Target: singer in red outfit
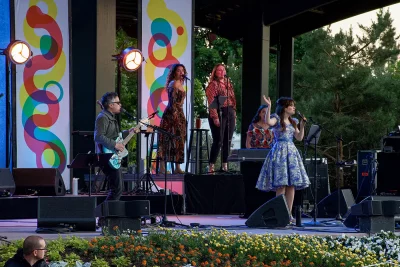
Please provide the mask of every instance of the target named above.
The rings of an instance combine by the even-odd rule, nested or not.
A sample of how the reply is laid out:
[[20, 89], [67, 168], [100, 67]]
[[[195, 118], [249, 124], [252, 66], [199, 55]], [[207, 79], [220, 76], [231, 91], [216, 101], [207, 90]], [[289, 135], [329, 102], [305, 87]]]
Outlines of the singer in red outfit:
[[229, 79], [226, 76], [226, 71], [223, 64], [217, 64], [213, 69], [209, 81], [209, 83], [206, 89], [206, 94], [209, 106], [219, 96], [227, 96], [227, 100], [222, 104], [220, 106], [222, 114], [219, 116], [219, 110], [213, 108], [209, 108], [209, 118], [208, 118], [212, 135], [213, 141], [210, 154], [209, 171], [213, 172], [215, 168], [215, 163], [222, 145], [223, 143], [222, 160], [222, 169], [227, 172], [228, 168], [227, 160], [236, 123], [236, 101], [233, 86]]

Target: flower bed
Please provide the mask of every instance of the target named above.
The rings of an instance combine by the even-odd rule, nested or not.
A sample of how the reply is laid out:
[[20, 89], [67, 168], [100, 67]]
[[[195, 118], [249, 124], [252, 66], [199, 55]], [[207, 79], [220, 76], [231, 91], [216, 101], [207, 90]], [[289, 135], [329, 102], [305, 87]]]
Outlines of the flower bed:
[[[339, 237], [327, 237], [303, 236], [295, 234], [286, 236], [276, 236], [271, 234], [259, 235], [238, 234], [222, 230], [198, 231], [179, 231], [164, 229], [151, 230], [146, 237], [140, 233], [126, 233], [115, 236], [103, 236], [89, 240], [76, 237], [62, 238], [48, 242], [48, 258], [50, 262], [61, 261], [67, 262], [69, 266], [75, 266], [76, 262], [91, 262], [92, 267], [121, 266], [223, 266], [328, 266], [363, 266], [390, 261], [394, 264], [387, 263], [379, 266], [396, 266], [399, 259], [400, 243], [400, 238], [391, 233], [380, 233], [374, 236], [360, 238], [343, 236]], [[17, 248], [22, 246], [22, 240], [9, 245], [0, 246], [0, 266], [16, 252]]]

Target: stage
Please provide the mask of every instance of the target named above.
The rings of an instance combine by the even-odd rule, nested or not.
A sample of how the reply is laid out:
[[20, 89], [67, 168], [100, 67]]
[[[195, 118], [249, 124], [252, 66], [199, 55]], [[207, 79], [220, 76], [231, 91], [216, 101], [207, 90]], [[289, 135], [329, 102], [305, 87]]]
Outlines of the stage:
[[[344, 234], [351, 236], [367, 236], [368, 234], [364, 233], [360, 233], [353, 229], [342, 226], [336, 226], [333, 222], [331, 226], [317, 227], [301, 227], [289, 226], [285, 228], [248, 228], [245, 224], [246, 219], [242, 219], [237, 215], [167, 215], [168, 220], [188, 226], [192, 223], [200, 223], [199, 231], [204, 231], [213, 228], [222, 228], [236, 233], [261, 234], [288, 235], [294, 233], [302, 235], [332, 236], [336, 236]], [[25, 219], [23, 220], [0, 220], [0, 236], [6, 237], [10, 241], [24, 238], [28, 236], [38, 234], [34, 231], [37, 229], [37, 219]], [[101, 235], [101, 229], [98, 229], [94, 232], [78, 232], [46, 234], [41, 233], [39, 234], [48, 240], [57, 238], [60, 236], [64, 237], [72, 235], [90, 239]], [[144, 235], [151, 229], [155, 229], [157, 224], [150, 225], [150, 220], [147, 220], [148, 225], [142, 225], [142, 231]], [[179, 230], [189, 229], [186, 227], [178, 226], [169, 229]], [[329, 219], [321, 218], [317, 222], [327, 221]], [[303, 223], [309, 222], [313, 219], [303, 219]], [[158, 223], [160, 218], [156, 218]]]

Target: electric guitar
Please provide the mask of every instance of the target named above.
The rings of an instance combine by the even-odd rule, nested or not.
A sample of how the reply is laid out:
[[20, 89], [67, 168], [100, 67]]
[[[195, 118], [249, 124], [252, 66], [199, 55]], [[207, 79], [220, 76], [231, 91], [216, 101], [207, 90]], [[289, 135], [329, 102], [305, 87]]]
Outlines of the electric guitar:
[[[122, 159], [128, 155], [128, 151], [125, 147], [123, 151], [120, 151], [112, 150], [105, 148], [103, 145], [103, 153], [114, 153], [112, 157], [110, 158], [109, 163], [110, 167], [114, 169], [118, 169], [121, 167], [121, 163]], [[125, 146], [137, 132], [140, 128], [142, 125], [142, 123], [148, 123], [149, 119], [146, 118], [139, 121], [138, 125], [133, 129], [125, 139], [122, 138], [122, 133], [119, 133], [119, 136], [115, 141], [124, 145]]]

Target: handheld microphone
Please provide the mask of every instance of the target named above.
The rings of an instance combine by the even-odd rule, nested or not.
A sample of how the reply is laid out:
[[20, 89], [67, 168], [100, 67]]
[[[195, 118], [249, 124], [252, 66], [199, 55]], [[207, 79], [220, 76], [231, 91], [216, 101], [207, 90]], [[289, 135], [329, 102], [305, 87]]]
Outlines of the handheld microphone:
[[129, 113], [123, 108], [121, 106], [121, 110], [120, 108], [121, 112], [122, 112], [127, 115], [130, 119], [135, 120], [136, 120], [136, 117], [135, 117]]
[[190, 81], [191, 79], [186, 76], [187, 75], [182, 75], [182, 79], [183, 78]]
[[297, 115], [300, 117], [301, 117], [302, 120], [307, 121], [307, 120], [297, 109], [296, 111]]

